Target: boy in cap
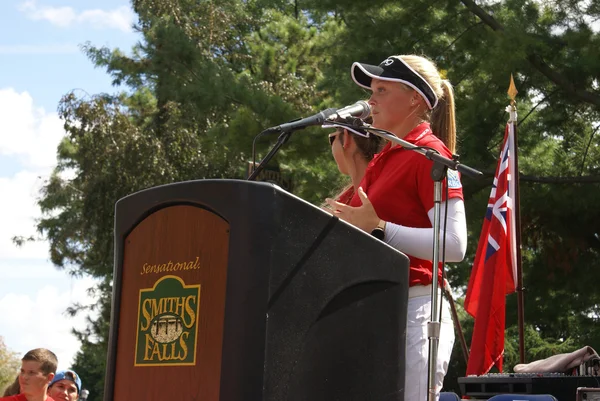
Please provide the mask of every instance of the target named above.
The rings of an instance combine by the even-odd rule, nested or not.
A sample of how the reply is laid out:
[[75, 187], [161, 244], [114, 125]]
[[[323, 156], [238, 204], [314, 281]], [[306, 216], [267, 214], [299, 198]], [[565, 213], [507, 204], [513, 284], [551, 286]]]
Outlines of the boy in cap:
[[48, 388], [48, 395], [56, 401], [77, 401], [81, 389], [81, 380], [77, 373], [72, 370], [61, 370], [56, 373]]

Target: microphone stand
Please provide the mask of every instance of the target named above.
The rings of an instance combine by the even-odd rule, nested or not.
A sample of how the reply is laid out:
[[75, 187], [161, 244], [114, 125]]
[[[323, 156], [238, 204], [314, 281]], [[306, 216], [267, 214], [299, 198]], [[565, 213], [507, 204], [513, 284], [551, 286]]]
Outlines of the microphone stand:
[[365, 115], [370, 113], [369, 105], [365, 101], [360, 101], [355, 104], [341, 109], [329, 108], [309, 117], [295, 119], [283, 124], [269, 128], [260, 133], [258, 136], [268, 133], [280, 133], [277, 143], [251, 174], [247, 180], [251, 181], [256, 179], [258, 175], [277, 152], [289, 139], [292, 132], [306, 128], [310, 126], [321, 126], [327, 122], [339, 118], [343, 113]]
[[[268, 133], [280, 133], [277, 143], [275, 145], [247, 179], [249, 181], [255, 180], [259, 174], [282, 146], [288, 141], [293, 132], [299, 130], [312, 126], [321, 126], [330, 116], [337, 115], [338, 110], [334, 108], [329, 108], [314, 115], [306, 118], [297, 118], [281, 125], [268, 128], [259, 134], [259, 136]], [[366, 102], [364, 107], [367, 107]]]
[[280, 134], [276, 143], [266, 156], [263, 159], [247, 179], [249, 181], [254, 181], [267, 164], [275, 155], [284, 144], [288, 141], [290, 137], [293, 132], [292, 130], [286, 130]]
[[390, 141], [407, 149], [421, 154], [433, 161], [431, 176], [434, 182], [434, 192], [433, 196], [434, 204], [433, 241], [432, 282], [431, 305], [431, 315], [427, 330], [429, 342], [428, 367], [428, 401], [436, 401], [435, 375], [436, 371], [441, 322], [441, 309], [438, 311], [438, 282], [439, 256], [440, 249], [439, 240], [442, 194], [442, 181], [446, 176], [448, 168], [452, 169], [473, 177], [482, 176], [480, 171], [459, 163], [457, 154], [450, 159], [443, 156], [433, 149], [416, 146], [399, 138], [387, 131], [375, 128], [365, 124], [361, 126], [354, 124], [343, 123], [339, 121], [335, 124], [349, 128], [363, 130]]

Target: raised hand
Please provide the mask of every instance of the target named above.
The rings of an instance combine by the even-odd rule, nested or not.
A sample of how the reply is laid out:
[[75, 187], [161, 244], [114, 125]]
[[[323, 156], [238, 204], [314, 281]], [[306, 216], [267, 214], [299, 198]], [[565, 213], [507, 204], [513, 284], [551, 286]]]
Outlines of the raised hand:
[[369, 200], [367, 195], [361, 187], [359, 187], [358, 192], [362, 205], [358, 207], [354, 207], [341, 203], [329, 198], [325, 200], [331, 207], [334, 215], [351, 224], [369, 233], [377, 226], [380, 220], [373, 206]]

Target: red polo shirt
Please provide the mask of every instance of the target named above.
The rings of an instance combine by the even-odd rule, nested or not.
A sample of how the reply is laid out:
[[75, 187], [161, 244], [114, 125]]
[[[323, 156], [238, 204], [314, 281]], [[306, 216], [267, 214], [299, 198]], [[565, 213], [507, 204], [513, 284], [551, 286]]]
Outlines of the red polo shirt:
[[[27, 401], [26, 395], [21, 393], [21, 394], [10, 396], [0, 398], [0, 401]], [[47, 396], [45, 401], [55, 401], [49, 396]]]
[[[432, 228], [427, 212], [434, 207], [433, 199], [434, 183], [430, 175], [433, 162], [420, 153], [405, 149], [398, 145], [391, 147], [392, 143], [388, 143], [384, 148], [369, 164], [360, 185], [365, 191], [377, 214], [382, 220], [409, 227], [422, 228]], [[433, 134], [428, 123], [422, 123], [409, 132], [403, 139], [412, 144], [419, 146], [425, 146], [436, 149], [443, 156], [451, 158], [452, 154], [438, 137]], [[407, 254], [410, 260], [409, 285], [429, 285], [432, 281], [432, 261], [420, 259]], [[448, 170], [449, 192], [449, 198], [458, 198], [463, 199], [462, 188], [458, 174], [454, 171]], [[357, 207], [362, 204], [358, 194], [354, 194], [348, 205]], [[445, 199], [446, 182], [444, 181], [442, 195]], [[441, 281], [441, 267], [438, 274]], [[433, 237], [431, 247], [433, 257]]]

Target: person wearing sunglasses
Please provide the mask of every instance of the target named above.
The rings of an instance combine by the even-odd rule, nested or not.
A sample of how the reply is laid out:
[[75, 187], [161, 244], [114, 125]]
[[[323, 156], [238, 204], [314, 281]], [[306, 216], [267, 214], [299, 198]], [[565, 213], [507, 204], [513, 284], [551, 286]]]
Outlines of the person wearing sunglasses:
[[[382, 148], [384, 143], [383, 139], [374, 135], [370, 135], [365, 131], [353, 131], [334, 124], [335, 131], [329, 134], [328, 138], [331, 151], [339, 171], [344, 175], [349, 177], [350, 181], [334, 198], [343, 203], [348, 203], [354, 194], [355, 190], [363, 177], [369, 163]], [[329, 204], [326, 202], [322, 205], [325, 210], [332, 211]], [[364, 119], [365, 123], [370, 124], [373, 122], [370, 116]], [[333, 126], [327, 125], [323, 127], [331, 127]]]
[[[353, 190], [346, 192], [336, 199], [326, 200], [335, 215], [394, 247], [409, 256], [409, 292], [405, 364], [405, 400], [428, 400], [428, 348], [427, 325], [431, 317], [431, 286], [434, 275], [432, 266], [433, 222], [434, 207], [433, 196], [434, 183], [430, 176], [432, 161], [420, 154], [390, 142], [365, 166], [354, 163], [355, 159], [341, 157], [337, 149], [332, 150], [341, 172], [352, 175]], [[354, 63], [351, 69], [351, 76], [355, 83], [372, 92], [368, 102], [372, 110], [373, 126], [387, 131], [417, 146], [425, 146], [436, 149], [441, 155], [450, 158], [455, 151], [456, 139], [454, 96], [450, 82], [442, 78], [434, 63], [425, 57], [413, 55], [389, 56], [378, 65]], [[463, 259], [466, 251], [467, 233], [462, 188], [459, 174], [449, 170], [444, 186], [442, 204], [442, 223], [447, 215], [447, 231], [439, 243], [445, 242], [445, 253], [439, 256], [449, 262], [457, 262]], [[436, 365], [435, 388], [438, 398], [443, 384], [454, 342], [454, 331], [448, 305], [445, 301], [442, 309], [441, 328]], [[442, 288], [441, 263], [435, 274]]]
[[362, 136], [340, 127], [339, 127], [332, 133], [328, 135], [332, 153], [339, 170], [342, 174], [350, 177], [351, 181], [341, 192], [337, 197], [338, 200], [345, 203], [351, 199], [363, 176], [369, 163], [377, 153], [381, 150], [383, 140], [379, 137], [372, 135], [368, 137]]

